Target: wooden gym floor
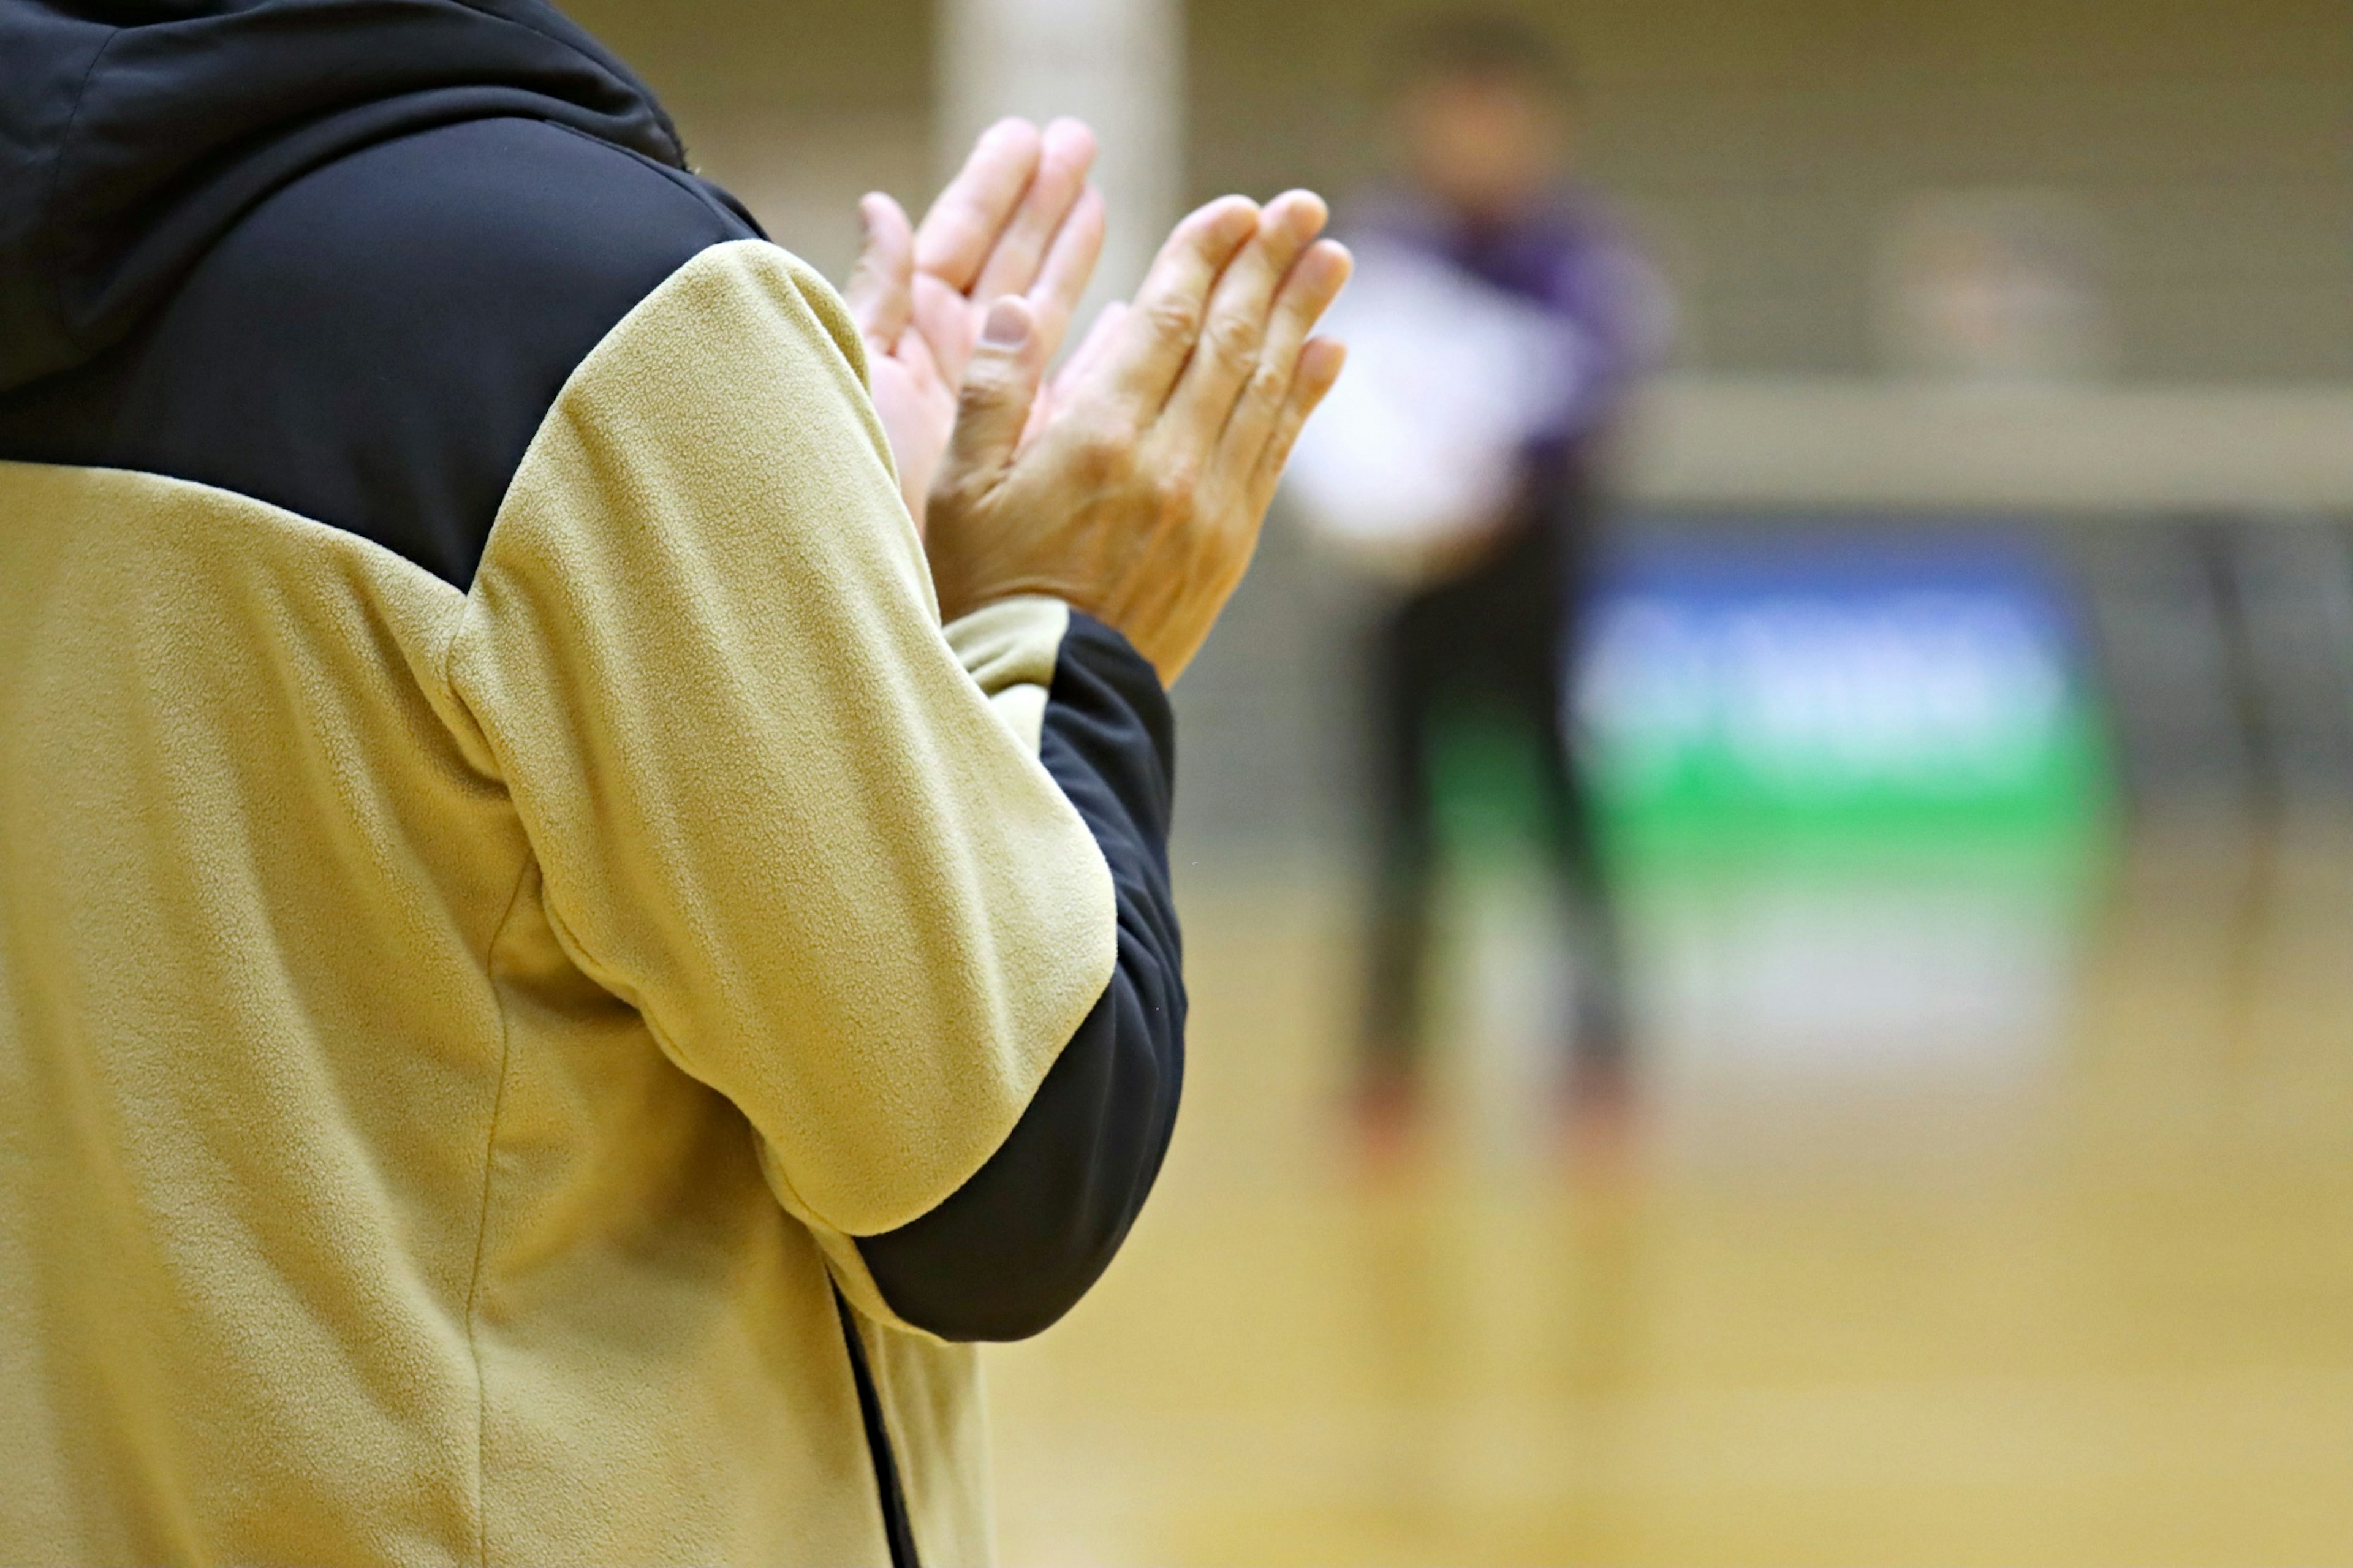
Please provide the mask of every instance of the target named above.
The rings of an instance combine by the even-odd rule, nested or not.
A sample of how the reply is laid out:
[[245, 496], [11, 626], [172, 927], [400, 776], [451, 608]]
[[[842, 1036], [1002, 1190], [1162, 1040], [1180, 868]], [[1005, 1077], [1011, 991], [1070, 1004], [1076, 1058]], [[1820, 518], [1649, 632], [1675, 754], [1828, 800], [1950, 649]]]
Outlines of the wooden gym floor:
[[[1511, 976], [1461, 984], [1421, 1153], [1368, 1166], [1339, 1110], [1353, 987], [1350, 898], [1337, 877], [1194, 871], [1185, 888], [1196, 999], [1187, 1106], [1161, 1188], [1119, 1263], [1070, 1320], [1039, 1341], [991, 1352], [1004, 1558], [1017, 1563], [2306, 1563], [2353, 1561], [2353, 835], [2326, 825], [2262, 838], [2196, 826], [2157, 830], [2057, 894], [1955, 865], [1765, 883], [1656, 901], [1635, 942], [1653, 1034], [1642, 1112], [1616, 1156], [1563, 1154], [1537, 1051], [1510, 1045]], [[1529, 925], [1490, 898], [1486, 950]]]

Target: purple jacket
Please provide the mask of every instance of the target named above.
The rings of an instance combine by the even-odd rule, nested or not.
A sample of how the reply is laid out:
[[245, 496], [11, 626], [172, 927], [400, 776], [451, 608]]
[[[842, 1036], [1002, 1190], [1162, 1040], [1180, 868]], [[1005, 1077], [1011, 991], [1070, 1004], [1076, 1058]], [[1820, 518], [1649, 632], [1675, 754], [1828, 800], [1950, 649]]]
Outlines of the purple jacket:
[[1529, 450], [1531, 466], [1582, 458], [1579, 448], [1608, 426], [1633, 385], [1662, 358], [1672, 330], [1672, 306], [1662, 280], [1591, 194], [1572, 187], [1518, 221], [1501, 226], [1472, 226], [1418, 197], [1391, 195], [1369, 204], [1348, 228], [1356, 237], [1403, 247], [1450, 263], [1498, 289], [1537, 303], [1553, 314], [1569, 347], [1570, 384]]

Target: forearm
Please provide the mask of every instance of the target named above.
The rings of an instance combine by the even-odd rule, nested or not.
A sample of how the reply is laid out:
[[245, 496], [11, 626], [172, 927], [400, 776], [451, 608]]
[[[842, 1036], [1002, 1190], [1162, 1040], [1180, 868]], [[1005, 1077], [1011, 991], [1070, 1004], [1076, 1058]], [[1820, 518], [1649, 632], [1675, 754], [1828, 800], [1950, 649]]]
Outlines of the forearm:
[[932, 1212], [896, 1230], [859, 1239], [858, 1249], [885, 1300], [903, 1321], [945, 1338], [1002, 1340], [1035, 1334], [1068, 1311], [1109, 1265], [1148, 1195], [1172, 1133], [1181, 1087], [1186, 1007], [1179, 933], [1166, 861], [1175, 745], [1169, 705], [1150, 667], [1115, 631], [1074, 615], [1060, 643], [1039, 734], [1040, 760], [1087, 823], [1111, 869], [1116, 892], [1119, 960], [1102, 997], [1066, 1045], [1008, 1140], [971, 1180]]

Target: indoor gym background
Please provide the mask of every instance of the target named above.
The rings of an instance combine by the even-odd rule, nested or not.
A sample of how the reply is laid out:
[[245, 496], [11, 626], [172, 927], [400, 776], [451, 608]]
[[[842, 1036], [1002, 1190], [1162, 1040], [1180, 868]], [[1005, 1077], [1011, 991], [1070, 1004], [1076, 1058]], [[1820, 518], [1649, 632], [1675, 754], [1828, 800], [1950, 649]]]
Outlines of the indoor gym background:
[[[1525, 7], [1573, 51], [1586, 91], [1585, 168], [1617, 200], [1675, 286], [1679, 342], [1627, 437], [1619, 542], [1585, 699], [1629, 905], [1643, 1091], [1632, 1157], [1604, 1173], [1565, 1168], [1548, 1140], [1536, 1040], [1568, 977], [1553, 913], [1521, 876], [1514, 758], [1469, 715], [1442, 762], [1454, 870], [1440, 1125], [1426, 1160], [1367, 1173], [1343, 1115], [1363, 871], [1350, 665], [1368, 596], [1277, 514], [1254, 575], [1181, 689], [1180, 861], [1195, 999], [1187, 1105], [1159, 1194], [1098, 1292], [1042, 1341], [992, 1353], [1005, 1556], [1013, 1563], [2311, 1562], [2353, 1558], [2353, 26], [2328, 0], [1583, 0]], [[654, 80], [708, 170], [746, 197], [780, 240], [841, 277], [860, 190], [923, 199], [980, 115], [1075, 108], [1103, 118], [1129, 248], [1187, 199], [1309, 183], [1345, 202], [1377, 170], [1376, 61], [1406, 5], [1317, 0], [576, 0], [573, 9]], [[2042, 323], [2014, 341], [1956, 342], [1936, 315], [1953, 268], [2007, 247], [2041, 267]]]

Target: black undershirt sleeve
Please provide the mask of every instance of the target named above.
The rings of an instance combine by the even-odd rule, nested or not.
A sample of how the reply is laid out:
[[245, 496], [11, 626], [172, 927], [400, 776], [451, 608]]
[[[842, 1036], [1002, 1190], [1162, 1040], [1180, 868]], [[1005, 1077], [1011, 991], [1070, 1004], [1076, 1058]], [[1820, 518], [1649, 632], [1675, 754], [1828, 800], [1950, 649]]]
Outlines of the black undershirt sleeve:
[[950, 1340], [1015, 1340], [1039, 1332], [1067, 1312], [1103, 1272], [1132, 1226], [1157, 1173], [1173, 1131], [1182, 1079], [1186, 998], [1166, 852], [1173, 790], [1174, 728], [1168, 700], [1151, 665], [1108, 626], [1074, 613], [1060, 652], [1045, 714], [1040, 758], [1092, 829], [1111, 869], [1117, 897], [1118, 962], [1106, 991], [1062, 1051], [1009, 1138], [975, 1176], [938, 1207], [899, 1229], [859, 1240], [860, 1253], [886, 1300], [903, 1320]]

